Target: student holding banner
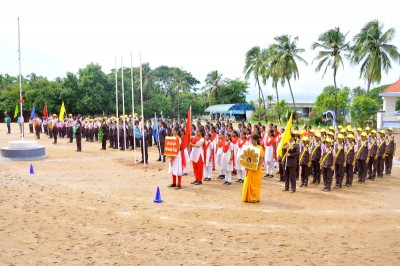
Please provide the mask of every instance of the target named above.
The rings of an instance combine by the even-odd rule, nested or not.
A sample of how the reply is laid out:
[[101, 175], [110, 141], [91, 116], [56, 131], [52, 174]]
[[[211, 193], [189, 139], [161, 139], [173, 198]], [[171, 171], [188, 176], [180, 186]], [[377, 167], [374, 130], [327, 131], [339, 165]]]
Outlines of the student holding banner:
[[[166, 145], [165, 154], [170, 154], [169, 156], [169, 168], [168, 172], [172, 175], [172, 184], [169, 185], [169, 187], [177, 189], [181, 189], [181, 181], [183, 173], [183, 160], [186, 159], [182, 155], [183, 152], [180, 151], [180, 149], [182, 142], [179, 128], [175, 127], [172, 131], [172, 137], [170, 140], [166, 140], [166, 144], [170, 143], [168, 142], [173, 142], [178, 144], [177, 147], [177, 153], [171, 151], [171, 153], [168, 152], [168, 148]], [[173, 155], [172, 154], [176, 154], [175, 156], [171, 156]]]
[[242, 202], [256, 203], [260, 201], [260, 194], [262, 179], [262, 171], [263, 169], [262, 164], [264, 160], [264, 150], [260, 144], [259, 137], [256, 133], [251, 136], [251, 147], [257, 148], [259, 151], [258, 166], [257, 170], [246, 169], [246, 175], [242, 190]]

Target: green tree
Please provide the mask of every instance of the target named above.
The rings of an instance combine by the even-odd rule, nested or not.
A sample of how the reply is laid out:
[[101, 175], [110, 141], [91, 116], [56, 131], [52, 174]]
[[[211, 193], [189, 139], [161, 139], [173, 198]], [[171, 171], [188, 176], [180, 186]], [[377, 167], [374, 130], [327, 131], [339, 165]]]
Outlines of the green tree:
[[314, 42], [311, 47], [314, 50], [318, 48], [320, 50], [314, 60], [319, 60], [318, 64], [315, 71], [319, 72], [324, 66], [323, 78], [326, 73], [328, 68], [331, 68], [333, 71], [333, 78], [335, 90], [335, 105], [334, 110], [336, 115], [338, 115], [337, 104], [337, 90], [336, 77], [338, 69], [341, 64], [344, 69], [343, 56], [347, 56], [346, 53], [350, 48], [349, 44], [346, 40], [346, 35], [341, 32], [339, 27], [335, 27], [335, 28], [321, 34], [318, 39], [319, 42]]
[[382, 70], [383, 70], [387, 73], [392, 66], [390, 59], [394, 60], [395, 62], [400, 63], [400, 55], [395, 45], [390, 44], [394, 37], [395, 29], [391, 28], [383, 33], [383, 24], [376, 20], [368, 22], [354, 38], [354, 44], [352, 48], [351, 61], [354, 64], [361, 64], [360, 73], [360, 78], [363, 77], [367, 82], [367, 89], [366, 93], [368, 94], [372, 83], [380, 83]]
[[[245, 75], [246, 80], [250, 79], [251, 74], [253, 76], [257, 86], [258, 86], [259, 95], [259, 99], [262, 99], [262, 101], [264, 108], [265, 112], [266, 108], [264, 96], [260, 83], [260, 77], [262, 77], [262, 73], [266, 70], [264, 70], [266, 62], [265, 54], [262, 49], [261, 50], [259, 46], [256, 46], [252, 48], [246, 53], [245, 64], [243, 71]], [[259, 109], [261, 109], [261, 101], [259, 101]], [[259, 122], [261, 119], [260, 113], [259, 112]]]
[[[318, 95], [315, 102], [313, 106], [313, 112], [318, 116], [322, 116], [322, 113], [328, 110], [333, 110], [336, 105], [338, 108], [338, 114], [342, 113], [346, 109], [348, 110], [350, 106], [350, 89], [346, 87], [337, 89], [333, 86], [327, 86], [320, 95]], [[337, 115], [337, 122], [342, 123], [343, 121], [341, 117]], [[336, 101], [335, 99], [334, 94], [338, 95]]]
[[362, 127], [364, 127], [366, 122], [370, 119], [375, 115], [379, 108], [378, 104], [372, 99], [368, 97], [362, 96], [358, 96], [353, 99], [351, 107], [351, 116], [354, 121]]
[[296, 109], [295, 101], [290, 81], [292, 78], [295, 80], [299, 78], [299, 74], [298, 67], [296, 61], [297, 60], [307, 65], [307, 63], [299, 54], [306, 51], [302, 48], [298, 48], [297, 43], [299, 39], [297, 36], [292, 40], [291, 35], [282, 35], [274, 38], [276, 42], [277, 46], [276, 47], [278, 55], [278, 62], [274, 68], [276, 68], [275, 72], [279, 78], [281, 82], [282, 86], [287, 82], [289, 86], [290, 91], [293, 103], [293, 108], [295, 113]]
[[205, 88], [204, 86], [205, 91], [209, 93], [210, 97], [210, 105], [213, 105], [217, 103], [220, 89], [225, 86], [225, 81], [222, 77], [222, 74], [217, 71], [218, 70], [214, 70], [207, 74], [206, 78], [205, 79]]
[[240, 79], [237, 79], [233, 80], [227, 80], [226, 85], [221, 89], [220, 90], [219, 99], [218, 103], [223, 104], [241, 103], [245, 103], [246, 101], [246, 94], [248, 93], [248, 89], [249, 85], [246, 81], [241, 81]]

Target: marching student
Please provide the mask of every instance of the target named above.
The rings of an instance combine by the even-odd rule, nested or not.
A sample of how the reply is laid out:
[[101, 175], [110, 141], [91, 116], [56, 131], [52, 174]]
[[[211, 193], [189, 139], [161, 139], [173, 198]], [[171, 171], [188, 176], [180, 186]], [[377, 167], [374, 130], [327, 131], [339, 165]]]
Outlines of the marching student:
[[222, 149], [221, 163], [220, 166], [222, 173], [225, 177], [225, 182], [222, 184], [227, 185], [231, 185], [232, 183], [232, 173], [233, 169], [234, 153], [234, 145], [232, 145], [231, 140], [231, 136], [228, 132], [225, 135], [225, 142]]
[[75, 123], [76, 123], [76, 129], [75, 133], [77, 148], [76, 152], [81, 152], [81, 146], [82, 134], [81, 136], [82, 130], [81, 122], [78, 118]]
[[211, 133], [207, 133], [205, 134], [204, 151], [205, 162], [204, 165], [204, 181], [211, 181], [212, 179], [213, 158], [214, 156], [214, 145], [211, 139]]
[[358, 149], [356, 155], [357, 164], [358, 176], [358, 182], [361, 183], [365, 183], [367, 172], [367, 163], [369, 159], [370, 148], [369, 147], [367, 139], [367, 135], [364, 131], [362, 134], [361, 132], [361, 139], [359, 143], [358, 144]]
[[370, 149], [369, 160], [367, 165], [368, 171], [367, 176], [368, 174], [368, 180], [375, 180], [376, 175], [377, 171], [377, 163], [375, 159], [375, 158], [377, 154], [377, 150], [378, 150], [376, 133], [378, 133], [374, 130], [373, 129], [370, 133], [369, 141], [368, 139]]
[[181, 135], [180, 131], [178, 127], [176, 127], [172, 130], [172, 134], [179, 142], [179, 146], [178, 153], [176, 157], [170, 156], [169, 159], [169, 168], [168, 172], [172, 175], [172, 183], [169, 187], [177, 189], [181, 189], [181, 181], [183, 173], [183, 166], [184, 162], [183, 161], [184, 157], [182, 157], [181, 144], [182, 144]]
[[321, 148], [321, 144], [322, 146], [321, 135], [318, 133], [315, 134], [315, 139], [311, 146], [311, 152], [310, 156], [311, 162], [311, 171], [313, 178], [312, 184], [320, 184], [321, 172], [320, 163], [322, 147]]
[[285, 163], [285, 186], [283, 190], [284, 191], [288, 191], [289, 189], [289, 182], [290, 184], [290, 192], [293, 193], [296, 191], [296, 179], [297, 175], [296, 170], [298, 166], [298, 162], [300, 153], [299, 150], [299, 146], [296, 142], [296, 134], [292, 133], [291, 132], [291, 137], [288, 143], [283, 146], [287, 146], [287, 150], [282, 159]]
[[334, 159], [332, 151], [333, 149], [331, 145], [332, 143], [332, 139], [328, 138], [326, 138], [325, 143], [326, 141], [325, 147], [322, 151], [320, 164], [322, 172], [324, 184], [324, 188], [321, 190], [328, 193], [331, 189], [332, 179], [334, 163]]
[[265, 157], [264, 157], [266, 169], [266, 173], [265, 177], [268, 177], [273, 178], [274, 176], [274, 170], [276, 147], [276, 139], [274, 136], [274, 132], [271, 128], [267, 133], [264, 142]]
[[355, 150], [356, 152], [358, 146], [357, 145], [354, 140], [354, 135], [350, 133], [347, 137], [347, 142], [344, 147], [345, 157], [345, 161], [344, 165], [346, 174], [346, 186], [348, 187], [352, 186], [354, 173], [354, 168], [356, 160], [355, 159]]
[[301, 182], [300, 187], [307, 187], [308, 183], [309, 173], [310, 151], [310, 147], [309, 138], [306, 136], [304, 136], [300, 145], [300, 151], [299, 164], [301, 168]]
[[344, 135], [340, 132], [337, 136], [337, 141], [333, 151], [335, 165], [334, 163], [334, 170], [336, 183], [335, 188], [338, 189], [342, 188], [342, 186], [344, 175], [345, 152], [344, 149]]
[[393, 130], [390, 126], [387, 130], [386, 143], [386, 147], [385, 158], [386, 156], [385, 165], [385, 171], [386, 175], [390, 176], [391, 174], [393, 158], [394, 153], [395, 155], [396, 147], [396, 140], [394, 136], [391, 134], [393, 134]]
[[377, 152], [375, 159], [377, 163], [376, 162], [377, 170], [377, 176], [379, 177], [383, 177], [384, 168], [385, 154], [386, 147], [385, 132], [384, 130], [380, 130], [378, 135], [377, 144], [378, 145]]
[[218, 135], [218, 143], [216, 147], [217, 151], [216, 156], [216, 162], [219, 166], [219, 170], [220, 174], [218, 178], [221, 179], [222, 179], [225, 177], [221, 169], [221, 162], [223, 150], [223, 148], [225, 141], [224, 136], [221, 130]]

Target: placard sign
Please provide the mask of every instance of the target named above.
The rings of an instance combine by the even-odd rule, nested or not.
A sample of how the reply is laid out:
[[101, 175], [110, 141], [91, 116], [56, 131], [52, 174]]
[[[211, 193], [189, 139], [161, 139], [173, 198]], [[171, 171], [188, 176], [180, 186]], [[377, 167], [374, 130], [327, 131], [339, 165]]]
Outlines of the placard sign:
[[258, 165], [260, 157], [260, 149], [252, 146], [248, 146], [248, 147], [244, 149], [243, 153], [240, 158], [239, 165], [248, 169], [256, 171], [258, 169]]
[[165, 139], [164, 155], [169, 156], [177, 156], [179, 151], [179, 138], [167, 136]]

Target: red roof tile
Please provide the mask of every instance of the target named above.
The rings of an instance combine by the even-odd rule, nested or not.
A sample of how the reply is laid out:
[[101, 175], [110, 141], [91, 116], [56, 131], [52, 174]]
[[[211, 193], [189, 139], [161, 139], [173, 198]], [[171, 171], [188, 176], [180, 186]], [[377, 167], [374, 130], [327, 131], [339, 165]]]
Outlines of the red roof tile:
[[389, 86], [388, 88], [384, 90], [385, 93], [390, 92], [400, 92], [400, 80], [398, 80], [398, 81]]

